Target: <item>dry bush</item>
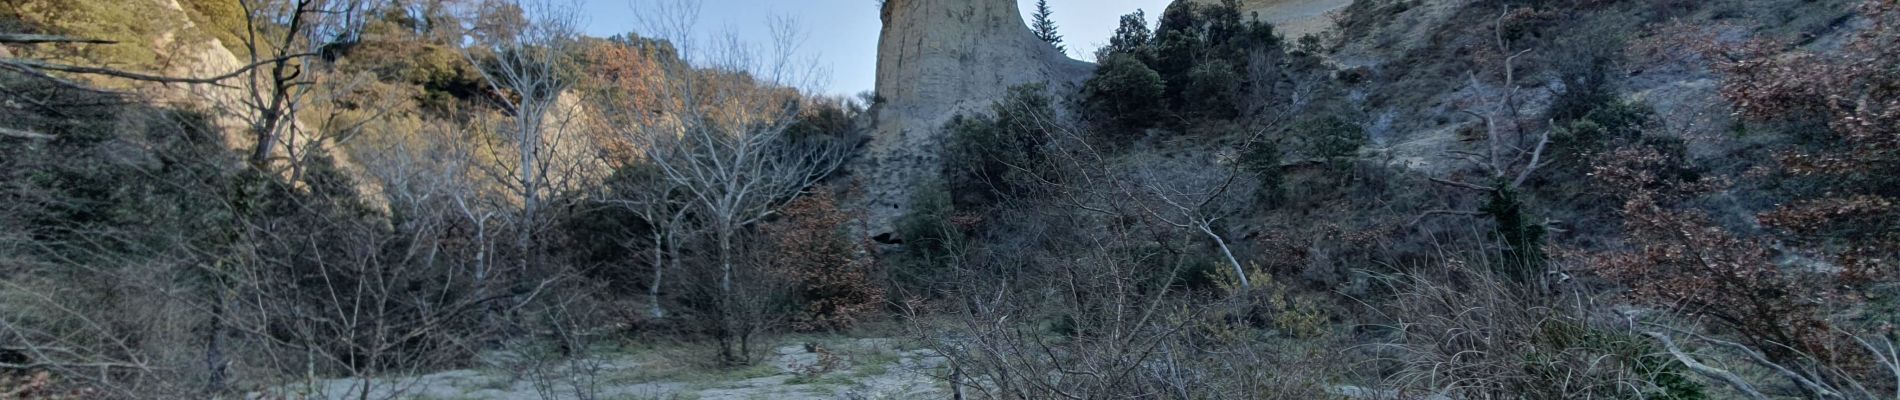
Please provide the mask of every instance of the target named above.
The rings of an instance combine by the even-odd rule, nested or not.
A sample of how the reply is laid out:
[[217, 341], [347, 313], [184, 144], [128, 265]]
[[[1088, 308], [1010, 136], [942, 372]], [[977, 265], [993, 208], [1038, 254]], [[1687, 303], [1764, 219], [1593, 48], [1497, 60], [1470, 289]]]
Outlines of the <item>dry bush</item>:
[[1772, 121], [1819, 121], [1829, 129], [1816, 133], [1802, 132], [1825, 145], [1782, 152], [1779, 157], [1783, 168], [1792, 176], [1826, 180], [1823, 191], [1761, 215], [1762, 224], [1778, 229], [1792, 243], [1818, 254], [1830, 255], [1841, 266], [1843, 277], [1856, 282], [1884, 282], [1900, 276], [1900, 266], [1892, 255], [1900, 252], [1900, 234], [1890, 228], [1900, 221], [1895, 178], [1888, 172], [1900, 167], [1900, 75], [1893, 72], [1893, 65], [1900, 64], [1900, 4], [1890, 0], [1867, 0], [1861, 7], [1861, 15], [1868, 23], [1839, 51], [1824, 53], [1787, 49], [1787, 45], [1758, 39], [1742, 45], [1711, 50], [1723, 53], [1715, 67], [1727, 76], [1721, 89], [1723, 96], [1733, 102], [1744, 118]]
[[1599, 398], [1702, 399], [1702, 386], [1689, 380], [1682, 368], [1629, 329], [1602, 322], [1568, 301], [1540, 294], [1484, 272], [1476, 272], [1462, 260], [1445, 261], [1441, 273], [1404, 275], [1387, 278], [1397, 295], [1384, 313], [1393, 319], [1389, 327], [1400, 335], [1397, 339], [1383, 345], [1400, 368], [1392, 383], [1401, 393], [1446, 395], [1455, 398]]
[[16, 376], [0, 375], [0, 400], [71, 400], [97, 398], [102, 395], [99, 391], [87, 388], [61, 388], [51, 374], [45, 371], [39, 371], [29, 374], [23, 374]]
[[1821, 320], [1815, 291], [1782, 272], [1767, 242], [1739, 237], [1713, 224], [1701, 211], [1676, 206], [1685, 198], [1723, 186], [1712, 179], [1684, 181], [1670, 171], [1680, 163], [1649, 147], [1617, 149], [1599, 160], [1592, 175], [1601, 188], [1623, 200], [1624, 231], [1633, 249], [1599, 254], [1589, 261], [1593, 270], [1615, 282], [1628, 286], [1634, 302], [1684, 310], [1691, 315], [1710, 317], [1783, 362], [1792, 359], [1797, 352], [1828, 354], [1828, 325]]
[[[1893, 351], [1890, 327], [1873, 327], [1838, 316], [1843, 312], [1851, 313], [1859, 298], [1830, 292], [1840, 284], [1836, 275], [1787, 267], [1768, 240], [1740, 236], [1711, 222], [1704, 212], [1678, 204], [1724, 185], [1713, 179], [1688, 180], [1678, 171], [1680, 162], [1652, 149], [1639, 147], [1615, 150], [1600, 160], [1593, 175], [1608, 192], [1623, 199], [1624, 229], [1633, 248], [1596, 254], [1585, 259], [1595, 273], [1630, 288], [1627, 299], [1642, 305], [1671, 310], [1708, 324], [1708, 332], [1650, 323], [1667, 329], [1642, 332], [1662, 343], [1671, 356], [1698, 373], [1750, 397], [1764, 399], [1765, 380], [1787, 380], [1791, 394], [1812, 398], [1872, 399], [1900, 385], [1889, 381], [1900, 368]], [[1704, 363], [1675, 344], [1675, 337], [1714, 347], [1718, 351], [1768, 371], [1765, 376], [1743, 376]]]
[[884, 303], [884, 290], [875, 277], [878, 267], [876, 260], [871, 258], [865, 245], [848, 237], [846, 229], [851, 216], [840, 210], [830, 192], [821, 191], [786, 205], [781, 211], [783, 220], [765, 228], [765, 232], [774, 242], [770, 261], [777, 272], [794, 283], [802, 308], [792, 319], [793, 328], [800, 331], [841, 330], [849, 329], [879, 311]]

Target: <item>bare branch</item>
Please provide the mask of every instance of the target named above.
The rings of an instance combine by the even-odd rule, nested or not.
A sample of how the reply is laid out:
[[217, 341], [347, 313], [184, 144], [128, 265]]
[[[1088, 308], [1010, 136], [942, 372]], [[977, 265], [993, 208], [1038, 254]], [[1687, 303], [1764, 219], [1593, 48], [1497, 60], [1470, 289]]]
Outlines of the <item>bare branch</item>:
[[1697, 373], [1716, 380], [1721, 381], [1752, 399], [1761, 400], [1768, 400], [1769, 398], [1739, 376], [1731, 372], [1703, 364], [1682, 351], [1670, 337], [1660, 332], [1644, 332], [1644, 334], [1660, 341], [1664, 346], [1667, 352], [1684, 365]]
[[110, 44], [114, 44], [119, 42], [108, 40], [52, 35], [24, 34], [25, 33], [0, 33], [0, 43], [29, 44], [54, 43]]
[[1530, 160], [1522, 169], [1518, 175], [1511, 183], [1511, 188], [1517, 188], [1522, 186], [1531, 176], [1537, 169], [1543, 165], [1542, 157], [1550, 141], [1551, 135], [1551, 131], [1546, 129], [1542, 134], [1539, 142], [1530, 153]]
[[8, 128], [0, 127], [0, 136], [4, 136], [24, 139], [37, 140], [48, 140], [55, 139], [55, 136], [28, 131]]
[[282, 61], [315, 56], [315, 53], [301, 53], [288, 56], [259, 61], [220, 75], [196, 78], [186, 77], [174, 77], [139, 73], [107, 68], [77, 66], [48, 63], [40, 61], [16, 58], [0, 59], [0, 64], [10, 64], [32, 69], [91, 75], [98, 75], [149, 82], [188, 84], [207, 84], [228, 87], [220, 82], [240, 76], [258, 68]]
[[1480, 185], [1433, 177], [1430, 181], [1437, 183], [1454, 187], [1486, 192], [1493, 192], [1500, 189], [1493, 187]]

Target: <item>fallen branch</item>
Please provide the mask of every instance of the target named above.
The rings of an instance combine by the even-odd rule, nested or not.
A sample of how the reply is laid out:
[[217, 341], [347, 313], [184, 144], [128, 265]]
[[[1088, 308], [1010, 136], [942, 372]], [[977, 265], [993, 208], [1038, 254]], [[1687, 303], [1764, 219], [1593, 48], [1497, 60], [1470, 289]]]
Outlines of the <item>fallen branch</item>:
[[1725, 383], [1752, 399], [1763, 400], [1770, 399], [1740, 377], [1731, 372], [1703, 364], [1683, 352], [1669, 336], [1658, 332], [1643, 332], [1644, 334], [1660, 341], [1664, 346], [1667, 352], [1688, 368], [1704, 376], [1721, 381]]
[[55, 136], [28, 131], [8, 128], [0, 127], [0, 136], [10, 137], [34, 140], [50, 140], [55, 138]]
[[16, 58], [0, 59], [0, 64], [7, 64], [37, 70], [93, 75], [98, 75], [142, 81], [163, 83], [202, 84], [222, 86], [221, 82], [249, 72], [263, 66], [289, 60], [318, 55], [314, 53], [302, 53], [282, 57], [259, 61], [220, 75], [198, 78], [155, 75], [131, 72], [108, 68], [88, 67], [48, 63], [39, 61]]

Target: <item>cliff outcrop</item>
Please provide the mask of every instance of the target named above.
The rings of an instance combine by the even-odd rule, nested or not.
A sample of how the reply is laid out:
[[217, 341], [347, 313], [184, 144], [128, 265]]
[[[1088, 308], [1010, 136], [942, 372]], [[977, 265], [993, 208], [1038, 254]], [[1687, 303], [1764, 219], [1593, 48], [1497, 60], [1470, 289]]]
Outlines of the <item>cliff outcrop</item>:
[[864, 160], [852, 169], [865, 178], [859, 203], [874, 230], [886, 230], [908, 207], [910, 188], [932, 176], [937, 169], [943, 124], [959, 113], [980, 112], [1002, 96], [1010, 86], [1045, 82], [1054, 90], [1068, 90], [1090, 74], [1093, 65], [1068, 58], [1053, 46], [1036, 38], [1024, 22], [1016, 0], [887, 0], [883, 9], [876, 84], [876, 128]]

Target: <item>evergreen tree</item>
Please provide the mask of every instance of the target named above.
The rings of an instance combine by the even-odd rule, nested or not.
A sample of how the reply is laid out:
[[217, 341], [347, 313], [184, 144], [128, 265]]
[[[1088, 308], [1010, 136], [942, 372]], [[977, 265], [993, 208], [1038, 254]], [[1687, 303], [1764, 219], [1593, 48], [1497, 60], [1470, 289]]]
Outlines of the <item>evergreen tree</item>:
[[1096, 55], [1097, 61], [1104, 61], [1116, 54], [1127, 54], [1133, 56], [1145, 64], [1152, 63], [1153, 59], [1153, 53], [1150, 43], [1154, 37], [1152, 31], [1148, 28], [1144, 11], [1138, 10], [1136, 12], [1122, 16], [1118, 27], [1108, 46], [1099, 48]]
[[1038, 38], [1055, 46], [1061, 52], [1065, 54], [1068, 52], [1063, 44], [1063, 39], [1057, 32], [1057, 28], [1052, 19], [1052, 12], [1046, 0], [1038, 0], [1036, 6], [1036, 11], [1032, 17], [1032, 29]]

